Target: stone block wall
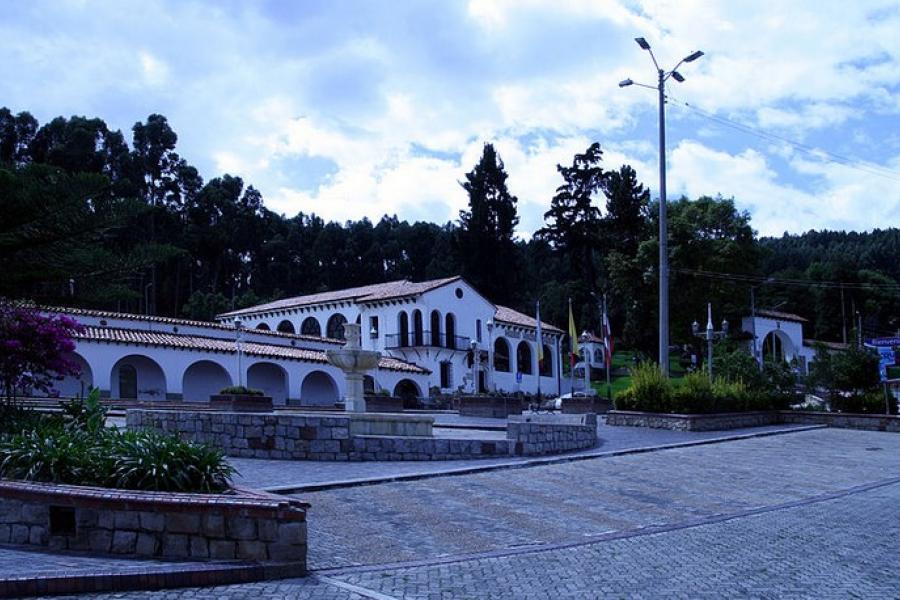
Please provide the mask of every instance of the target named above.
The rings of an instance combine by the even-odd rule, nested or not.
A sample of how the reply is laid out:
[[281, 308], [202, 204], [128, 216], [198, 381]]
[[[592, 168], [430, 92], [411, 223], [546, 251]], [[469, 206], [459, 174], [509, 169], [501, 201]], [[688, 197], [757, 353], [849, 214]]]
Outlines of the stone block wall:
[[226, 495], [149, 492], [17, 481], [0, 481], [0, 544], [28, 545], [58, 550], [86, 551], [91, 553], [138, 557], [181, 558], [195, 560], [236, 560], [290, 563], [294, 574], [304, 574], [306, 569], [307, 541], [306, 504], [299, 501], [248, 490]]
[[780, 422], [778, 411], [771, 411], [736, 413], [696, 414], [675, 414], [612, 410], [608, 412], [606, 421], [607, 425], [620, 426], [632, 426], [665, 429], [677, 431], [711, 431], [743, 428], [776, 424]]
[[420, 431], [430, 434], [433, 418], [404, 416], [401, 424], [394, 423], [389, 435], [382, 435], [380, 425], [389, 425], [385, 416], [368, 414], [335, 416], [284, 414], [239, 414], [205, 411], [136, 409], [127, 411], [127, 428], [146, 428], [219, 447], [229, 456], [276, 459], [346, 461], [421, 460], [452, 460], [506, 456], [534, 456], [592, 447], [597, 444], [596, 415], [511, 416], [506, 439], [448, 439], [414, 434]]
[[569, 451], [594, 447], [597, 443], [597, 423], [595, 414], [589, 413], [582, 415], [535, 415], [511, 417], [507, 429], [507, 438], [510, 442], [511, 453], [521, 456], [534, 456], [560, 453]]
[[900, 432], [900, 417], [893, 415], [859, 414], [791, 411], [781, 411], [779, 414], [781, 422], [785, 423], [814, 425], [819, 424], [831, 427], [867, 430], [872, 431]]

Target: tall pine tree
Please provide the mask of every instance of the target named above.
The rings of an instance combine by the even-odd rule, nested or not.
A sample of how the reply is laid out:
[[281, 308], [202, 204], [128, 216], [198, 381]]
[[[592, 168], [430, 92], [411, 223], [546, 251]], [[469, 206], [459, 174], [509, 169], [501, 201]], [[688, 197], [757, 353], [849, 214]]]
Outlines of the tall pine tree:
[[469, 195], [469, 210], [460, 212], [459, 228], [454, 239], [454, 250], [463, 276], [493, 301], [501, 303], [510, 303], [515, 296], [517, 275], [516, 260], [515, 229], [519, 221], [517, 213], [517, 198], [509, 192], [506, 183], [508, 177], [501, 159], [491, 144], [485, 144], [481, 159], [472, 171], [466, 174], [466, 181], [460, 183]]
[[593, 251], [598, 244], [601, 210], [593, 204], [593, 197], [603, 186], [606, 175], [600, 166], [602, 154], [599, 143], [594, 143], [582, 154], [576, 154], [571, 167], [556, 166], [565, 183], [558, 187], [551, 203], [551, 209], [544, 214], [547, 225], [536, 233], [551, 242], [555, 248], [568, 255], [572, 270], [572, 275], [585, 283], [589, 291], [596, 291], [597, 273]]

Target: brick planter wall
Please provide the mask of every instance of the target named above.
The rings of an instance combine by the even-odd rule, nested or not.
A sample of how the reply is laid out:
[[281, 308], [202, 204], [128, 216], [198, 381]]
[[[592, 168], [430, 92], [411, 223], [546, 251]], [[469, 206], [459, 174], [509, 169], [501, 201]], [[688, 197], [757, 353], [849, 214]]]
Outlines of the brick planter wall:
[[248, 490], [238, 490], [233, 494], [197, 494], [150, 492], [4, 480], [0, 482], [0, 543], [43, 547], [56, 550], [73, 550], [121, 556], [175, 558], [198, 560], [224, 559], [290, 563], [292, 572], [301, 576], [306, 570], [307, 542], [306, 504], [296, 500]]
[[680, 431], [711, 431], [733, 429], [776, 424], [780, 422], [778, 411], [746, 412], [738, 413], [694, 414], [675, 414], [612, 410], [608, 412], [606, 421], [607, 425], [620, 426], [632, 426], [665, 429]]
[[491, 418], [505, 418], [511, 415], [515, 415], [522, 414], [524, 406], [524, 399], [513, 397], [477, 396], [461, 396], [458, 400], [458, 408], [460, 416], [467, 416]]

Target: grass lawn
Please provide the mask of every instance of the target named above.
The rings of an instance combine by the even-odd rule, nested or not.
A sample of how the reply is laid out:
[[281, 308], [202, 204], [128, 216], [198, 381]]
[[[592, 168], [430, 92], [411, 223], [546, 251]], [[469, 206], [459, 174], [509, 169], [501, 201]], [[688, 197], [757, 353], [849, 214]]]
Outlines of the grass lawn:
[[[618, 351], [613, 354], [612, 364], [614, 371], [625, 368], [631, 368], [634, 364], [634, 352], [630, 351]], [[613, 398], [626, 389], [631, 386], [631, 375], [626, 375], [618, 376], [612, 375], [610, 386]], [[685, 371], [680, 365], [678, 357], [670, 355], [670, 375], [671, 379], [676, 380], [683, 378]], [[593, 381], [592, 387], [600, 396], [607, 397], [607, 385], [605, 381]], [[601, 372], [604, 378], [605, 373]]]

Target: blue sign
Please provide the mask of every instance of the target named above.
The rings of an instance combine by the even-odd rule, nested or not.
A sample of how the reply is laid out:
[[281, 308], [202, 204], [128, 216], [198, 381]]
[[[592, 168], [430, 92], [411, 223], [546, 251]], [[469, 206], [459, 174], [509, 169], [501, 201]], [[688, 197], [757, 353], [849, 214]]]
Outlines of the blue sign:
[[874, 338], [867, 340], [867, 345], [880, 348], [883, 347], [891, 347], [900, 346], [900, 337], [883, 337], [881, 338]]
[[523, 378], [523, 374], [521, 371], [517, 371], [516, 376], [516, 381], [517, 383], [521, 383]]
[[879, 346], [874, 348], [877, 352], [879, 356], [879, 369], [881, 381], [884, 381], [888, 379], [887, 374], [887, 367], [895, 365], [895, 354], [892, 346]]

